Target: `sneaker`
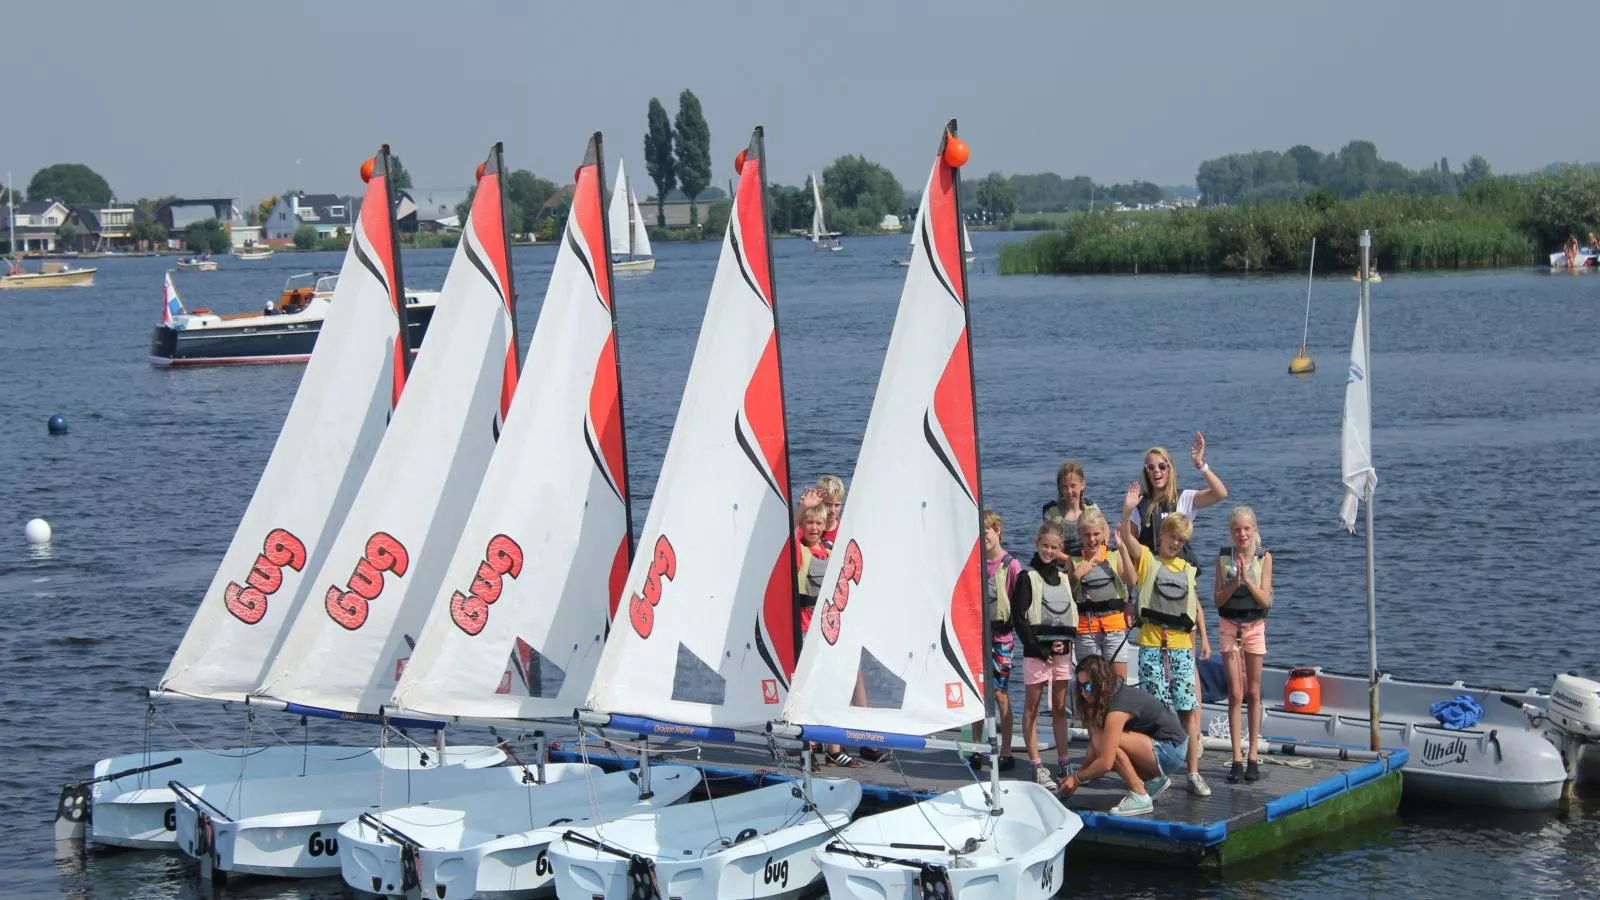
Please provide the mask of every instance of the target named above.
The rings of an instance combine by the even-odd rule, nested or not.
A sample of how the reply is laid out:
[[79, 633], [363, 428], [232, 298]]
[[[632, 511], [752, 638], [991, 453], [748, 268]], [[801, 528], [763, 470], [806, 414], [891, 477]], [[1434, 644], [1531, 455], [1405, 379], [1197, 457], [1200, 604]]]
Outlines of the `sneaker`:
[[1188, 782], [1190, 791], [1197, 796], [1204, 797], [1210, 796], [1212, 792], [1200, 773], [1197, 772], [1188, 774]]
[[1000, 756], [998, 769], [1002, 772], [1010, 772], [1014, 770], [1016, 766], [1016, 760], [1014, 756], [1010, 755]]
[[1140, 795], [1129, 792], [1119, 803], [1109, 809], [1110, 814], [1116, 816], [1129, 816], [1148, 815], [1153, 811], [1153, 798], [1149, 795]]
[[1259, 781], [1261, 777], [1258, 761], [1254, 759], [1249, 760], [1244, 772], [1244, 780], [1250, 783], [1254, 783]]
[[1230, 766], [1227, 782], [1231, 784], [1239, 784], [1244, 777], [1245, 768], [1243, 763], [1239, 761], [1233, 761]]
[[841, 752], [827, 754], [827, 764], [834, 767], [851, 768], [859, 768], [864, 765], [861, 761], [841, 751]]
[[859, 748], [858, 757], [868, 762], [880, 762], [887, 758], [888, 753], [885, 751], [866, 746]]
[[1052, 778], [1047, 767], [1042, 764], [1034, 766], [1034, 778], [1036, 783], [1040, 786], [1051, 792], [1055, 792], [1058, 788], [1056, 781]]
[[1164, 774], [1155, 778], [1149, 779], [1145, 782], [1147, 794], [1152, 800], [1157, 796], [1164, 792], [1170, 785], [1170, 778]]

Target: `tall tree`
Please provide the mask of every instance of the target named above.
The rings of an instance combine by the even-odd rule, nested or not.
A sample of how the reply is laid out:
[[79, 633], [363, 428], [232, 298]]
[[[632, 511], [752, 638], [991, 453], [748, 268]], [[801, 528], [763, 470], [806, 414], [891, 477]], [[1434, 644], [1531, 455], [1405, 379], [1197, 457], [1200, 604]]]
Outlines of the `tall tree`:
[[1005, 176], [998, 172], [992, 172], [977, 183], [974, 194], [977, 208], [987, 212], [990, 222], [997, 222], [1012, 215], [1016, 210], [1018, 202], [1018, 191]]
[[710, 132], [699, 101], [692, 91], [686, 89], [680, 94], [678, 111], [674, 125], [675, 161], [676, 176], [683, 192], [690, 202], [690, 225], [698, 225], [698, 209], [694, 202], [708, 185], [711, 177]]
[[675, 188], [677, 183], [673, 152], [673, 138], [671, 122], [665, 108], [657, 98], [651, 98], [648, 110], [648, 127], [644, 142], [644, 148], [647, 172], [656, 186], [657, 226], [665, 228], [664, 206], [666, 195]]
[[109, 203], [114, 193], [104, 178], [85, 165], [72, 163], [63, 163], [45, 167], [36, 172], [30, 180], [27, 193], [30, 200], [35, 202], [53, 199], [68, 205], [84, 203]]
[[1461, 172], [1461, 184], [1466, 186], [1492, 177], [1492, 170], [1488, 161], [1480, 155], [1474, 155], [1468, 159]]
[[399, 156], [391, 154], [390, 159], [391, 179], [396, 190], [412, 188], [412, 181], [411, 177], [402, 164]]

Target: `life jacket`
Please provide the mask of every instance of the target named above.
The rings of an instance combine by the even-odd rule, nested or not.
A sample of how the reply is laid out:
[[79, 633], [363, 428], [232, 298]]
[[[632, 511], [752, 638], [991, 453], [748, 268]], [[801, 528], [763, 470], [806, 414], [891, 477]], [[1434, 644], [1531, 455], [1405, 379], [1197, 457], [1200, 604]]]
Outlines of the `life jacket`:
[[1118, 551], [1110, 550], [1105, 560], [1095, 564], [1079, 581], [1080, 587], [1077, 602], [1080, 613], [1101, 615], [1124, 610], [1127, 592], [1118, 570]]
[[1009, 553], [1003, 553], [992, 576], [984, 581], [984, 606], [990, 621], [992, 630], [1001, 632], [1012, 631], [1012, 627], [1008, 581], [1014, 559]]
[[[1063, 501], [1059, 498], [1042, 505], [1042, 518], [1056, 524], [1063, 539], [1065, 551], [1073, 557], [1081, 554], [1082, 542], [1076, 527], [1076, 522], [1069, 522], [1064, 515]], [[1081, 510], [1080, 516], [1090, 508], [1095, 508], [1095, 504], [1084, 497], [1080, 499]]]
[[827, 553], [817, 557], [803, 544], [797, 544], [798, 555], [797, 578], [801, 607], [813, 607], [821, 589], [822, 582], [826, 572], [828, 558]]
[[1190, 598], [1194, 594], [1196, 569], [1186, 564], [1178, 571], [1174, 571], [1157, 558], [1152, 560], [1150, 572], [1143, 580], [1139, 589], [1139, 619], [1170, 629], [1188, 632], [1197, 628], [1191, 614]]
[[1025, 573], [1030, 580], [1031, 592], [1031, 601], [1027, 614], [1027, 620], [1036, 640], [1042, 643], [1069, 639], [1077, 633], [1078, 611], [1072, 596], [1069, 580], [1064, 571], [1057, 585], [1049, 585], [1038, 570], [1031, 567]]
[[[1219, 609], [1219, 614], [1222, 618], [1237, 622], [1249, 622], [1266, 618], [1268, 610], [1261, 607], [1251, 593], [1241, 585]], [[1231, 581], [1235, 578], [1234, 548], [1230, 545], [1220, 549], [1217, 563], [1224, 582]], [[1247, 563], [1247, 567], [1255, 582], [1260, 583], [1264, 567], [1264, 559], [1267, 551], [1258, 543], [1253, 558]]]
[[[1160, 550], [1159, 543], [1160, 526], [1166, 517], [1176, 511], [1174, 507], [1163, 504], [1157, 504], [1153, 497], [1147, 497], [1140, 502], [1139, 509], [1140, 514], [1140, 526], [1138, 537], [1141, 544], [1159, 555]], [[1178, 555], [1198, 572], [1201, 568], [1187, 541]]]

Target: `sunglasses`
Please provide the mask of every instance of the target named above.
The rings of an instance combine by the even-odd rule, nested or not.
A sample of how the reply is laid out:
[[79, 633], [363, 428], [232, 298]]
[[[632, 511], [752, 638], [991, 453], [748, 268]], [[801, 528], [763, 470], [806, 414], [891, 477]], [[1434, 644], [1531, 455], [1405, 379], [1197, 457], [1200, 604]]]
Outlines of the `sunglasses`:
[[1167, 471], [1169, 467], [1168, 463], [1161, 461], [1148, 463], [1144, 466], [1147, 471]]
[[1093, 692], [1093, 686], [1092, 682], [1077, 681], [1077, 685], [1080, 692], [1088, 694]]

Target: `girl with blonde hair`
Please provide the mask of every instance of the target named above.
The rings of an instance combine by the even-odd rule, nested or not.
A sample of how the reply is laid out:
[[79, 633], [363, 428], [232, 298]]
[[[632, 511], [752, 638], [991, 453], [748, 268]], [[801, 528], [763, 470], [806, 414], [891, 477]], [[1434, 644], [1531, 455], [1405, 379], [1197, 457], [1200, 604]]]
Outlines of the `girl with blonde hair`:
[[[1237, 506], [1228, 517], [1232, 543], [1220, 549], [1217, 564], [1214, 599], [1221, 621], [1221, 647], [1229, 688], [1229, 718], [1232, 758], [1228, 782], [1257, 782], [1260, 777], [1257, 751], [1262, 719], [1261, 696], [1261, 673], [1267, 649], [1265, 636], [1268, 612], [1273, 602], [1271, 553], [1262, 547], [1256, 515], [1249, 506]], [[1249, 702], [1248, 766], [1241, 762], [1241, 705]]]

